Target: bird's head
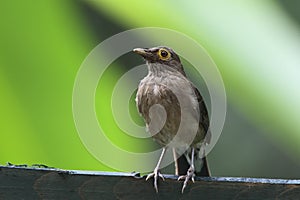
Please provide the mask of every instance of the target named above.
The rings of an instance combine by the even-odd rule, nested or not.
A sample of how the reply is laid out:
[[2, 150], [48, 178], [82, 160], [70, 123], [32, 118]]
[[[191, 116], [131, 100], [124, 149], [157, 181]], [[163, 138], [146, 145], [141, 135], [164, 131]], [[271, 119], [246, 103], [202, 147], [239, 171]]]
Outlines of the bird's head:
[[134, 52], [140, 55], [145, 59], [150, 71], [156, 71], [160, 72], [167, 71], [176, 71], [182, 73], [184, 76], [185, 74], [179, 57], [171, 48], [163, 46], [158, 46], [160, 47], [146, 48], [137, 48], [133, 49]]

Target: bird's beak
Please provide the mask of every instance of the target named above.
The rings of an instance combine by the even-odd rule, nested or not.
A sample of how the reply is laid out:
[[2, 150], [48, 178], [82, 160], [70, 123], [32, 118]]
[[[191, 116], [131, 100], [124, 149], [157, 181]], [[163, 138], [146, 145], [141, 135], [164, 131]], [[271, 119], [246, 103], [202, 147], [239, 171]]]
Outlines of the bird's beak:
[[145, 59], [153, 57], [152, 56], [151, 50], [150, 52], [148, 49], [142, 48], [136, 48], [132, 50], [134, 51], [132, 52], [134, 52], [144, 57]]

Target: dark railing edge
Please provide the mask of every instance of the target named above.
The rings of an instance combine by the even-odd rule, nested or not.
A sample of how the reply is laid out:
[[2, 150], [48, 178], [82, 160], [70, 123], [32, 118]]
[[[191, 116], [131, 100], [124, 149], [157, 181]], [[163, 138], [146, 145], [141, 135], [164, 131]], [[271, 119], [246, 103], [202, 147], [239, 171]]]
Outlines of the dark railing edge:
[[[36, 167], [24, 166], [12, 165], [4, 166], [0, 165], [0, 171], [1, 173], [1, 169], [16, 169], [31, 170], [35, 170], [49, 172], [56, 172], [60, 174], [84, 175], [99, 176], [109, 176], [128, 177], [141, 178], [145, 178], [145, 176], [140, 176], [140, 172], [134, 172], [130, 173], [122, 172], [100, 171], [77, 170], [67, 170], [49, 167]], [[246, 183], [254, 183], [269, 184], [273, 184], [300, 185], [300, 179], [287, 179], [267, 178], [263, 178], [241, 177], [195, 177], [195, 181], [219, 182], [228, 182], [235, 183], [233, 182]], [[177, 180], [179, 176], [168, 174], [163, 174], [164, 178], [169, 179]]]

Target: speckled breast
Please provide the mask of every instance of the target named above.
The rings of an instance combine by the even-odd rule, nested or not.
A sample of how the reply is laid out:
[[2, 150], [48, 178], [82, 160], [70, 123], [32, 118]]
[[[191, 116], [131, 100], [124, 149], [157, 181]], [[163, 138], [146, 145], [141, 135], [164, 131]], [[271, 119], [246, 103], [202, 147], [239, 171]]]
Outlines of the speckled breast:
[[[197, 117], [199, 114], [197, 107], [198, 103], [194, 94], [190, 87], [190, 82], [181, 83], [178, 87], [178, 80], [173, 80], [171, 76], [166, 80], [162, 80], [162, 78], [152, 77], [145, 77], [141, 82], [138, 89], [136, 99], [138, 109], [140, 113], [145, 120], [148, 131], [157, 142], [162, 145], [166, 145], [173, 141], [175, 146], [185, 146], [188, 144], [194, 143], [199, 141], [199, 136], [194, 129], [198, 129], [199, 121]], [[183, 133], [178, 135], [179, 130]], [[192, 134], [193, 131], [196, 134]]]

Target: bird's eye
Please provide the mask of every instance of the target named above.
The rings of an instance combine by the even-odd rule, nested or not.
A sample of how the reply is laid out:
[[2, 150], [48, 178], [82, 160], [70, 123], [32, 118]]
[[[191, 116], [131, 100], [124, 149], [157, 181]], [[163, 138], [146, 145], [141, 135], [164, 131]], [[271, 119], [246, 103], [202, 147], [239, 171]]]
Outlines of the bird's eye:
[[161, 60], [165, 60], [169, 59], [171, 55], [170, 52], [165, 49], [159, 49], [158, 54], [158, 55]]
[[168, 56], [168, 52], [164, 51], [163, 49], [160, 53], [161, 56], [163, 57], [167, 57]]

